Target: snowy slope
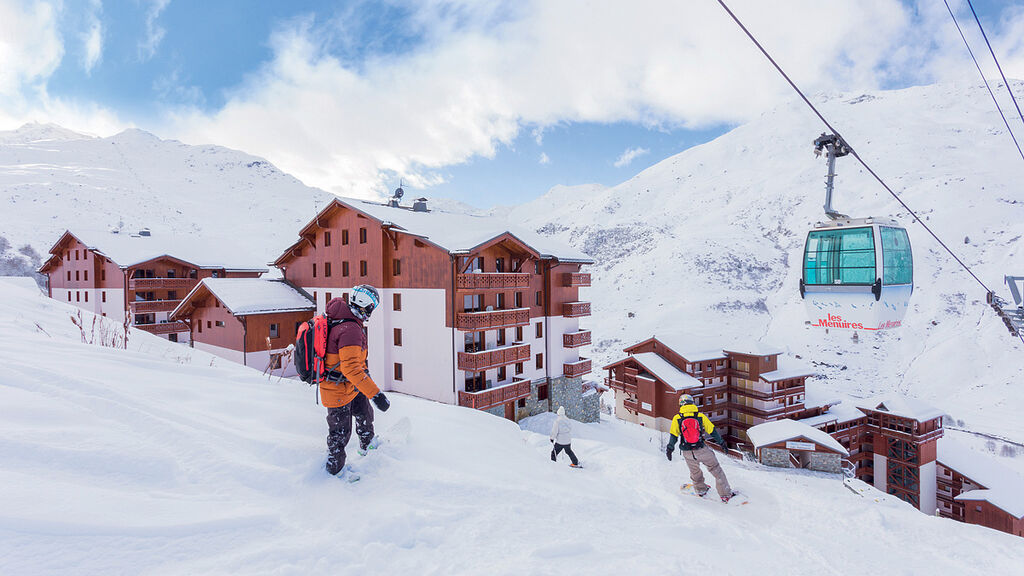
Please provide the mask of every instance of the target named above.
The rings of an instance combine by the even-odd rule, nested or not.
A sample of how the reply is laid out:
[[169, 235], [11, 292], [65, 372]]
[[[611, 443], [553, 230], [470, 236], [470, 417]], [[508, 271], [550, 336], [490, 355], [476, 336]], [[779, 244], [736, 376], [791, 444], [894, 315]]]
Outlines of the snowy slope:
[[108, 138], [93, 137], [48, 124], [28, 124], [15, 131], [0, 132], [0, 233], [12, 245], [7, 255], [16, 258], [14, 248], [29, 244], [43, 256], [65, 229], [78, 227], [105, 230], [122, 223], [129, 232], [148, 226], [154, 233], [201, 236], [205, 239], [224, 237], [249, 244], [261, 262], [269, 262], [294, 240], [295, 233], [332, 197], [323, 191], [306, 186], [262, 159], [237, 151], [215, 146], [189, 146], [176, 141], [160, 139], [144, 131], [132, 129]]
[[[677, 333], [694, 341], [697, 349], [750, 338], [781, 346], [815, 364], [826, 379], [811, 385], [825, 391], [864, 396], [895, 390], [929, 401], [972, 429], [1024, 440], [1024, 345], [1013, 339], [984, 303], [985, 291], [952, 261], [919, 225], [914, 225], [895, 201], [850, 157], [839, 159], [835, 207], [853, 216], [884, 215], [899, 217], [908, 228], [915, 255], [915, 291], [902, 330], [861, 336], [857, 344], [848, 332], [825, 333], [809, 327], [797, 287], [805, 232], [823, 216], [825, 162], [814, 158], [812, 141], [825, 129], [801, 102], [792, 102], [707, 144], [668, 158], [616, 187], [557, 188], [542, 198], [514, 209], [512, 215], [589, 253], [599, 263], [592, 267], [594, 287], [583, 297], [593, 301], [594, 358], [601, 363], [620, 355], [622, 346], [656, 334]], [[818, 95], [815, 101], [855, 148], [991, 288], [1007, 297], [1002, 275], [1024, 272], [1024, 166], [983, 88], [937, 85], [890, 92]], [[1017, 83], [1016, 92], [1024, 97], [1024, 85]]]
[[0, 350], [4, 350], [0, 398], [0, 574], [52, 574], [572, 574], [581, 573], [850, 574], [855, 573], [1010, 574], [1024, 562], [1024, 548], [1017, 537], [922, 514], [883, 495], [857, 496], [832, 477], [786, 473], [745, 463], [725, 463], [730, 480], [753, 498], [753, 504], [733, 508], [679, 494], [685, 464], [664, 460], [658, 438], [645, 429], [611, 420], [576, 427], [575, 448], [589, 468], [581, 471], [548, 461], [550, 414], [526, 421], [525, 429], [484, 413], [393, 394], [393, 409], [376, 417], [379, 431], [407, 417], [413, 430], [363, 459], [352, 457], [364, 476], [359, 484], [349, 485], [322, 473], [326, 425], [308, 387], [300, 383], [269, 381], [254, 370], [231, 364], [141, 333], [126, 351], [85, 344], [67, 318], [75, 309], [45, 298], [23, 282], [0, 281]]

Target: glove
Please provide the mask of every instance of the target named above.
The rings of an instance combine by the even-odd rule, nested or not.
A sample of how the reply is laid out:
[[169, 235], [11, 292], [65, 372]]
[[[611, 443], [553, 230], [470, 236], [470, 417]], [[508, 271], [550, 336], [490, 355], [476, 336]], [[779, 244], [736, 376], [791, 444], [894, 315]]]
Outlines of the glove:
[[672, 461], [672, 455], [673, 451], [674, 451], [672, 447], [668, 447], [666, 450], [666, 455], [669, 461]]
[[554, 439], [550, 439], [550, 441], [553, 445], [554, 442]]
[[382, 412], [386, 412], [390, 407], [390, 403], [382, 391], [372, 398], [372, 402], [374, 403], [378, 410]]

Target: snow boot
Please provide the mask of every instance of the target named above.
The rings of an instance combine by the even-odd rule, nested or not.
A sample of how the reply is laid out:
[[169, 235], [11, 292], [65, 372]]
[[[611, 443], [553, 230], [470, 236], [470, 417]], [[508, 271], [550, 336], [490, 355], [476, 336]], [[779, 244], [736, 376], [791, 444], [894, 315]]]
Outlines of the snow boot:
[[357, 452], [359, 455], [364, 456], [371, 450], [374, 450], [378, 448], [380, 444], [379, 436], [375, 435], [366, 446], [360, 446]]
[[354, 483], [360, 481], [360, 476], [355, 472], [351, 466], [346, 465], [342, 469], [336, 476], [338, 478], [346, 482], [350, 483]]
[[721, 501], [724, 503], [728, 503], [732, 498], [738, 494], [737, 492], [733, 491], [727, 496], [721, 496]]

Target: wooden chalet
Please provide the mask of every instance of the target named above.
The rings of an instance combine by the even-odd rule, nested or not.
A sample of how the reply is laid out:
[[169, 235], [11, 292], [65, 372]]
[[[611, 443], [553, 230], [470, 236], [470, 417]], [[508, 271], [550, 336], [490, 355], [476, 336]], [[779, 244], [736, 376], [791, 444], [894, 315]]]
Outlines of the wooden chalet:
[[194, 347], [257, 369], [288, 376], [297, 374], [290, 362], [289, 346], [293, 346], [299, 325], [312, 317], [315, 307], [311, 297], [284, 281], [252, 278], [206, 278], [199, 282], [169, 315], [171, 322], [183, 322], [189, 327], [190, 339]]
[[938, 440], [937, 467], [937, 483], [938, 512], [941, 516], [973, 524], [977, 524], [1019, 536], [1024, 536], [1024, 478], [991, 458], [947, 438]]
[[80, 231], [73, 233], [68, 229], [51, 248], [49, 257], [38, 271], [47, 276], [49, 296], [103, 316], [108, 316], [122, 322], [127, 319], [130, 325], [173, 341], [188, 341], [188, 326], [181, 322], [169, 321], [168, 315], [203, 278], [256, 278], [268, 270], [251, 256], [219, 240], [195, 241], [179, 237], [163, 237], [146, 229], [137, 234]]
[[842, 461], [849, 456], [849, 451], [834, 438], [825, 432], [800, 421], [785, 419], [755, 425], [746, 431], [758, 462], [768, 465], [782, 467], [803, 468], [827, 472], [840, 473], [843, 467]]
[[[590, 275], [580, 270], [591, 261], [586, 255], [529, 231], [513, 228], [505, 220], [429, 211], [422, 199], [414, 209], [393, 203], [386, 205], [351, 199], [335, 199], [299, 232], [299, 239], [273, 262], [286, 279], [313, 296], [319, 312], [332, 297], [345, 297], [356, 284], [371, 284], [379, 290], [383, 302], [368, 323], [370, 372], [384, 389], [493, 412], [514, 420], [558, 404], [565, 405], [571, 416], [582, 389], [581, 378], [591, 371], [591, 360], [580, 355], [581, 348], [591, 343], [591, 332], [580, 327], [580, 319], [590, 315], [590, 303], [580, 300], [579, 289], [590, 285]], [[592, 418], [598, 417], [595, 397]]]

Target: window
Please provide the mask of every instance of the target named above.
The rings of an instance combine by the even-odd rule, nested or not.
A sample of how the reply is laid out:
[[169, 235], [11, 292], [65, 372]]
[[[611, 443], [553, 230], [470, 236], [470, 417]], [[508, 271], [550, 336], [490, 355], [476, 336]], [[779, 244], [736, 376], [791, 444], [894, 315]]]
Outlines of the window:
[[474, 312], [483, 311], [484, 307], [482, 295], [477, 294], [475, 295], [464, 295], [464, 310], [467, 312]]
[[71, 254], [69, 250], [65, 255], [65, 259], [68, 261], [70, 261], [71, 257]]
[[215, 299], [214, 302], [215, 309], [220, 307], [220, 301]]
[[313, 295], [314, 304], [316, 304], [317, 300], [317, 292], [315, 291], [314, 290]]
[[223, 321], [217, 320], [216, 322], [215, 320], [215, 325], [218, 327], [225, 327], [225, 322]]
[[332, 267], [331, 262], [325, 262], [324, 265], [324, 277], [331, 277], [332, 273]]
[[506, 366], [500, 366], [497, 371], [497, 381], [500, 382], [505, 381], [507, 377]]
[[88, 281], [88, 270], [87, 270], [83, 272], [83, 279], [84, 281]]
[[342, 245], [348, 245], [349, 243], [349, 232], [347, 229], [343, 229], [345, 230], [342, 230]]
[[68, 291], [67, 294], [67, 299], [69, 303], [71, 300], [71, 291]]
[[[221, 276], [221, 271], [215, 271], [212, 271], [211, 276], [213, 278], [220, 278]], [[314, 277], [315, 275], [315, 264], [314, 266]]]
[[497, 346], [504, 346], [506, 343], [505, 329], [499, 328], [497, 331]]
[[168, 293], [167, 299], [170, 300], [177, 300], [177, 294], [175, 290], [169, 290]]
[[80, 271], [76, 270], [75, 273], [75, 282], [80, 281]]
[[524, 370], [524, 363], [520, 362], [515, 364], [515, 374], [518, 375], [523, 374]]
[[399, 311], [402, 309], [401, 298], [401, 293], [393, 293], [393, 311]]
[[394, 342], [394, 346], [398, 347], [402, 347], [402, 330], [399, 328], [394, 328], [393, 332]]
[[880, 230], [883, 254], [883, 284], [887, 285], [902, 284], [911, 284], [913, 279], [912, 260], [912, 253], [906, 229], [887, 227], [882, 226]]
[[501, 310], [505, 309], [505, 293], [498, 293], [496, 299], [496, 309]]
[[548, 400], [548, 384], [544, 384], [537, 387], [537, 397], [538, 401]]
[[542, 266], [541, 268], [541, 263], [538, 259], [538, 261], [535, 261], [535, 274], [539, 275], [540, 273], [541, 275]]
[[191, 269], [189, 273], [189, 278], [192, 279], [197, 279], [198, 275], [198, 271], [195, 269]]
[[271, 323], [269, 327], [269, 337], [273, 339], [279, 337], [279, 324], [275, 323]]
[[174, 269], [169, 269], [168, 271], [167, 269], [166, 277], [169, 278], [174, 278], [176, 277], [176, 273]]
[[75, 293], [76, 298], [76, 302], [80, 302], [80, 293], [81, 292], [77, 291]]
[[403, 380], [403, 371], [401, 363], [394, 363], [394, 380], [399, 381]]
[[517, 404], [518, 408], [525, 408], [526, 404], [526, 402], [525, 398], [522, 398], [518, 400]]
[[168, 340], [171, 342], [178, 342], [178, 335], [174, 333], [168, 335]]
[[106, 280], [106, 273], [105, 269], [101, 269], [100, 276], [100, 278], [101, 282]]
[[367, 274], [367, 261], [363, 260], [364, 261], [360, 261], [360, 276], [366, 276]]
[[343, 261], [342, 264], [342, 276], [344, 277], [348, 277], [349, 275], [349, 265], [348, 261]]
[[486, 346], [484, 332], [467, 332], [464, 337], [465, 347], [465, 352], [476, 352], [485, 350]]
[[107, 292], [103, 291], [101, 293], [101, 302], [105, 303], [106, 301], [106, 293]]
[[349, 301], [349, 294], [348, 292], [344, 292], [342, 296], [343, 301], [346, 303], [350, 302]]
[[365, 228], [360, 228], [359, 231], [359, 244], [363, 244], [367, 243], [367, 229]]
[[203, 326], [201, 321], [197, 323], [197, 327], [198, 333], [202, 333], [203, 331]]
[[523, 308], [522, 292], [515, 292], [514, 297], [514, 307], [517, 308]]
[[88, 302], [88, 298], [89, 294], [88, 292], [84, 292], [84, 301], [87, 302]]
[[71, 272], [69, 269], [67, 272], [67, 281], [71, 282]]
[[401, 260], [399, 259], [393, 259], [393, 276], [397, 276], [401, 274]]
[[[871, 285], [875, 280], [875, 255], [873, 233], [871, 227], [863, 228], [820, 230], [810, 232], [806, 244], [804, 263], [804, 280], [807, 285]], [[906, 245], [909, 251], [909, 241]]]
[[317, 277], [317, 264], [314, 262], [312, 265], [312, 277], [315, 278]]
[[516, 333], [515, 340], [517, 342], [522, 342], [523, 338], [523, 330], [522, 326], [519, 326], [515, 328], [515, 335]]
[[544, 366], [543, 361], [543, 353], [538, 353], [535, 357], [535, 365], [536, 369], [543, 369]]
[[329, 231], [325, 231], [324, 234], [324, 246], [328, 248], [331, 244], [331, 232]]
[[535, 302], [536, 306], [542, 306], [543, 304], [543, 296], [542, 291], [537, 291], [535, 297]]
[[505, 272], [505, 258], [496, 258], [495, 265], [495, 271], [501, 273]]
[[76, 261], [79, 260], [79, 250], [75, 250], [75, 259]]
[[207, 323], [207, 327], [208, 329], [212, 327], [212, 322], [208, 320]]
[[543, 325], [540, 321], [535, 324], [535, 329], [537, 339], [538, 338], [542, 338], [543, 336]]
[[329, 303], [332, 299], [332, 294], [333, 293], [327, 292], [325, 294], [325, 303]]
[[482, 256], [475, 259], [475, 270], [481, 272], [485, 272], [485, 260]]

